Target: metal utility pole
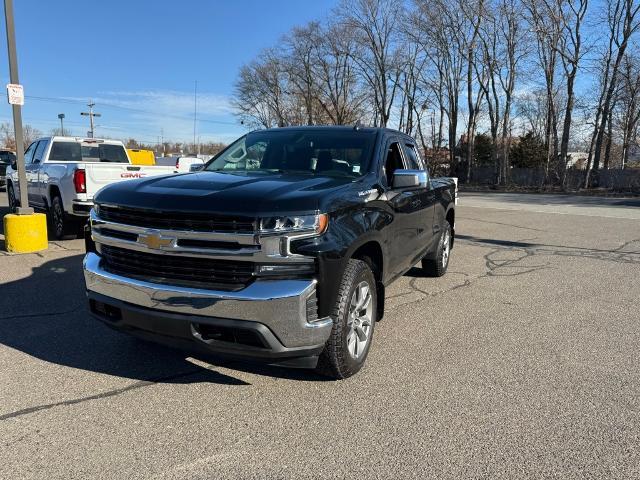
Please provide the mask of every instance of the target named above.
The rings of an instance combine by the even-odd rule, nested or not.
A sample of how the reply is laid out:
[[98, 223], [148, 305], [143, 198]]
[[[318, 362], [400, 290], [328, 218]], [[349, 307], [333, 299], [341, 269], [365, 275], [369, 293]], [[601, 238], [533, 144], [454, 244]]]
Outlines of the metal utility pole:
[[194, 94], [194, 116], [193, 137], [193, 145], [195, 149], [196, 147], [196, 135], [197, 113], [197, 80], [195, 81]]
[[[20, 205], [16, 210], [17, 214], [22, 215], [33, 214], [33, 209], [29, 207], [28, 203], [26, 173], [24, 159], [24, 146], [23, 131], [21, 111], [21, 104], [12, 103], [12, 107], [16, 148], [16, 159], [18, 174]], [[9, 66], [11, 84], [15, 85], [19, 85], [19, 81], [15, 35], [13, 4], [12, 0], [4, 0], [4, 4]]]
[[90, 100], [88, 104], [87, 105], [89, 108], [89, 112], [81, 112], [82, 117], [83, 116], [89, 116], [90, 122], [90, 129], [88, 133], [89, 138], [93, 138], [94, 136], [94, 123], [93, 118], [96, 117], [101, 117], [101, 113], [95, 113], [93, 112], [93, 108], [96, 104]]
[[63, 119], [65, 118], [65, 114], [63, 113], [58, 114], [58, 116], [60, 120], [61, 128], [61, 136], [64, 136], [65, 134], [63, 123]]

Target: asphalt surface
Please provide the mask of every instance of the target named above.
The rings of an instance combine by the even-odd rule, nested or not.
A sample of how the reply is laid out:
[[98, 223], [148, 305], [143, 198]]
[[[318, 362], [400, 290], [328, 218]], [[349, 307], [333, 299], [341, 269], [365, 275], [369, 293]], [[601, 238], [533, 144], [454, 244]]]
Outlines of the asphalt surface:
[[537, 195], [462, 194], [457, 219], [457, 238], [448, 274], [440, 279], [425, 278], [415, 268], [388, 289], [386, 317], [376, 326], [374, 343], [365, 368], [353, 378], [335, 383], [308, 372], [215, 361], [141, 343], [101, 326], [86, 315], [81, 268], [82, 240], [51, 242], [48, 252], [16, 256], [0, 254], [0, 479], [107, 478], [201, 479], [292, 478], [640, 478], [640, 200]]

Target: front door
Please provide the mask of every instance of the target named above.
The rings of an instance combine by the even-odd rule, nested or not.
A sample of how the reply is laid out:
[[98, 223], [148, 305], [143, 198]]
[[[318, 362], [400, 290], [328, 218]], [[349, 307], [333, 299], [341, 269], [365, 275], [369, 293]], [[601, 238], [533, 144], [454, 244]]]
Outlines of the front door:
[[[26, 185], [28, 201], [30, 205], [34, 203], [32, 201], [33, 189], [32, 184], [35, 180], [37, 184], [37, 170], [36, 172], [37, 165], [33, 166], [33, 158], [39, 142], [35, 141], [29, 146], [25, 152], [24, 157], [26, 177]], [[15, 175], [17, 180], [16, 185], [19, 187], [15, 189], [16, 198], [19, 200], [20, 196], [19, 190], [26, 187], [20, 183], [18, 174]]]
[[384, 166], [384, 176], [386, 180], [386, 198], [393, 212], [393, 221], [390, 226], [390, 234], [387, 239], [389, 243], [388, 250], [393, 257], [389, 263], [395, 267], [391, 275], [395, 276], [407, 270], [416, 263], [424, 249], [423, 240], [418, 234], [423, 231], [426, 224], [425, 218], [427, 214], [425, 207], [426, 203], [424, 199], [426, 192], [425, 188], [411, 188], [393, 189], [393, 178], [395, 170], [402, 169], [407, 169], [407, 163], [401, 142], [396, 139], [391, 139], [386, 149], [386, 158]]
[[438, 237], [437, 233], [434, 229], [434, 221], [436, 200], [436, 196], [431, 184], [426, 166], [418, 153], [418, 150], [413, 142], [405, 141], [403, 144], [406, 160], [408, 163], [408, 168], [426, 172], [428, 180], [427, 187], [416, 192], [420, 199], [420, 205], [423, 213], [419, 219], [417, 237], [420, 259], [426, 252], [432, 250], [434, 239]]
[[31, 164], [26, 166], [28, 173], [27, 178], [29, 197], [29, 202], [35, 206], [41, 207], [44, 206], [44, 199], [43, 199], [40, 173], [42, 169], [42, 164], [44, 160], [44, 155], [47, 145], [47, 140], [41, 140], [36, 147]]

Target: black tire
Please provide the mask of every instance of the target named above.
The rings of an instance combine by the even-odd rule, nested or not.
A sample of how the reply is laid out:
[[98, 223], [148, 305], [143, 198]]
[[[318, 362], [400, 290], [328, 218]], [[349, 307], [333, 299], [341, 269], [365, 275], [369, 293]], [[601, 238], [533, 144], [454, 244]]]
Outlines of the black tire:
[[433, 258], [424, 258], [422, 261], [422, 267], [425, 274], [430, 277], [442, 277], [446, 272], [450, 261], [452, 228], [448, 221], [445, 222], [441, 230], [437, 248]]
[[79, 227], [77, 222], [73, 221], [64, 211], [63, 203], [60, 196], [57, 195], [53, 197], [49, 211], [49, 217], [51, 232], [56, 240], [61, 240], [70, 236], [77, 236]]
[[[376, 281], [371, 268], [367, 262], [362, 260], [350, 259], [344, 272], [339, 290], [337, 301], [331, 315], [334, 322], [332, 331], [318, 362], [317, 371], [322, 374], [337, 379], [347, 378], [358, 372], [362, 367], [368, 355], [373, 339], [374, 329], [377, 317], [377, 300]], [[359, 309], [353, 305], [354, 300], [359, 306], [359, 299], [364, 295], [366, 306]], [[368, 288], [368, 295], [361, 290], [364, 283]], [[362, 340], [363, 335], [367, 340]]]
[[18, 205], [17, 200], [15, 196], [15, 192], [11, 183], [8, 183], [6, 187], [7, 192], [8, 202], [9, 212], [11, 213], [15, 213]]

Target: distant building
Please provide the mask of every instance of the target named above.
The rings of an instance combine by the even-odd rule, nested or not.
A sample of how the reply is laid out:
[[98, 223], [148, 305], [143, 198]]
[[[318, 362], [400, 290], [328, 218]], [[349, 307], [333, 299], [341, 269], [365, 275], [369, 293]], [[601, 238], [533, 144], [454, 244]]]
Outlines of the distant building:
[[572, 167], [576, 169], [582, 170], [586, 169], [588, 158], [588, 152], [568, 152], [567, 168], [571, 168]]

